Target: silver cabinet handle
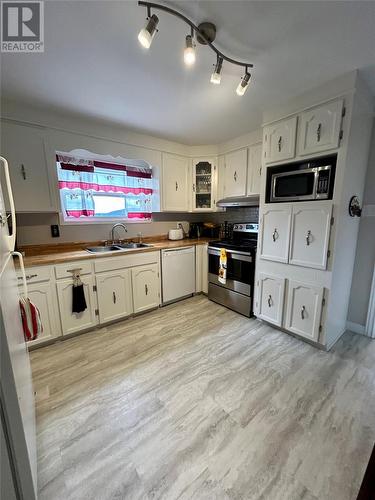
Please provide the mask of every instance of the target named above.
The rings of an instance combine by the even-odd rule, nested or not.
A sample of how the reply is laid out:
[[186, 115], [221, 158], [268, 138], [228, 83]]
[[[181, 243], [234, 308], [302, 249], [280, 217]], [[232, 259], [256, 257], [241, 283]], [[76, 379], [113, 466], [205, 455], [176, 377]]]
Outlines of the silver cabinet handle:
[[323, 124], [319, 123], [317, 129], [316, 133], [317, 135], [317, 142], [320, 142], [321, 137], [321, 133], [322, 125]]
[[278, 140], [278, 151], [281, 152], [282, 144], [282, 136], [280, 136]]
[[301, 319], [304, 320], [305, 318], [305, 312], [306, 310], [304, 304], [301, 309]]
[[275, 228], [273, 233], [272, 236], [273, 242], [275, 242], [278, 237], [278, 235], [277, 228]]
[[259, 176], [261, 176], [262, 168], [261, 166], [259, 169]]
[[235, 170], [233, 177], [235, 182], [237, 181], [237, 173]]
[[117, 299], [115, 291], [113, 291], [113, 303], [116, 304]]
[[178, 189], [178, 183], [176, 180], [175, 185], [176, 192]]
[[148, 295], [148, 287], [146, 283], [145, 286], [145, 294]]
[[[25, 276], [26, 280], [29, 280], [38, 276], [37, 274], [30, 274], [32, 275], [27, 275]], [[18, 277], [18, 280], [22, 280], [23, 279], [22, 275], [21, 277]]]
[[306, 245], [309, 246], [310, 244], [310, 242], [311, 230], [308, 230], [306, 236]]
[[21, 164], [21, 174], [24, 180], [26, 180], [26, 172], [24, 164]]
[[271, 307], [272, 305], [272, 297], [270, 294], [267, 301], [268, 302], [268, 306]]

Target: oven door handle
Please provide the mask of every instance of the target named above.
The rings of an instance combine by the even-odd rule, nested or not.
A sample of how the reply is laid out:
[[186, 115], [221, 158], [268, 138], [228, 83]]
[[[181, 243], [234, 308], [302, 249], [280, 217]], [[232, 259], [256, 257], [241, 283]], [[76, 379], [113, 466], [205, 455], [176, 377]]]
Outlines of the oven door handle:
[[[252, 256], [245, 252], [238, 251], [234, 250], [226, 250], [228, 258], [229, 257], [233, 256], [235, 260], [237, 255], [241, 257], [240, 258], [236, 260], [241, 260], [245, 261], [252, 262]], [[211, 255], [220, 256], [220, 249], [216, 247], [208, 247], [208, 254]]]

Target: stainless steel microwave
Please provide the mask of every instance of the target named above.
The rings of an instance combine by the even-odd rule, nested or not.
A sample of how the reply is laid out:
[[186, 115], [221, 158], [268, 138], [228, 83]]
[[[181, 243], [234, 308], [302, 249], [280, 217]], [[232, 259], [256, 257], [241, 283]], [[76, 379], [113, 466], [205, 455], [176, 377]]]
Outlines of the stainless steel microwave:
[[297, 168], [293, 165], [292, 170], [282, 171], [278, 170], [270, 173], [268, 181], [269, 183], [268, 189], [270, 202], [320, 200], [332, 198], [334, 175], [334, 165], [310, 166], [307, 168]]

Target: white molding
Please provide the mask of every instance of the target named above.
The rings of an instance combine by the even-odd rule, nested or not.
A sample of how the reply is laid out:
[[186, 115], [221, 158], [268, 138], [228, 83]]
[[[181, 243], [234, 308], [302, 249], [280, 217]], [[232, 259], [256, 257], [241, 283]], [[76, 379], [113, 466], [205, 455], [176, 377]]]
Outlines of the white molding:
[[353, 332], [358, 334], [365, 335], [365, 326], [353, 322], [347, 321], [346, 326], [347, 330], [349, 330]]
[[375, 265], [374, 268], [371, 288], [369, 300], [368, 310], [365, 329], [365, 334], [371, 338], [375, 338]]

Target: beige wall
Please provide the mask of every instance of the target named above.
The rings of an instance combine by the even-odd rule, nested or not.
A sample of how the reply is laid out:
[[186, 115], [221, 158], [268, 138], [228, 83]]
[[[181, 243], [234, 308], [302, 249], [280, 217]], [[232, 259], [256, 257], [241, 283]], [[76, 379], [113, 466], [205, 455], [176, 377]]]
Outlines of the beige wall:
[[363, 201], [364, 208], [364, 212], [361, 218], [357, 245], [355, 265], [354, 267], [348, 316], [348, 321], [365, 327], [367, 314], [370, 292], [375, 260], [375, 126], [373, 128], [372, 140]]

